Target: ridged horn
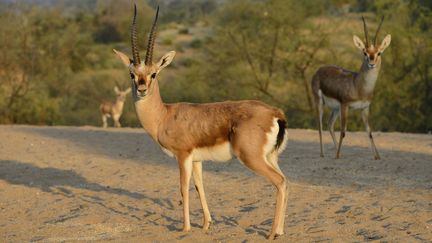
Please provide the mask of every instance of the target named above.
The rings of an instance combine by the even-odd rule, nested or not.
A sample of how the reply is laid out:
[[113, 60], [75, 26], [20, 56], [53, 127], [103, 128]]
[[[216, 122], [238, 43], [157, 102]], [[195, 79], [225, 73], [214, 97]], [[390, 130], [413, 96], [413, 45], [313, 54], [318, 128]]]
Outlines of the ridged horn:
[[135, 66], [140, 64], [141, 63], [139, 55], [138, 42], [137, 36], [136, 21], [136, 15], [137, 13], [136, 4], [134, 4], [134, 15], [132, 24], [131, 29], [131, 41], [132, 49], [133, 63]]
[[377, 30], [375, 35], [374, 42], [374, 46], [375, 46], [377, 45], [378, 35], [382, 25], [384, 18], [384, 16], [382, 16], [382, 18]]
[[363, 16], [362, 17], [364, 28], [365, 39], [366, 43], [365, 44], [367, 49], [369, 47], [369, 43], [368, 32], [366, 22]]
[[151, 65], [152, 63], [153, 50], [155, 38], [156, 32], [156, 28], [158, 17], [159, 10], [159, 6], [158, 5], [155, 18], [149, 34], [148, 44], [147, 47], [147, 51], [145, 59], [145, 64], [147, 65]]

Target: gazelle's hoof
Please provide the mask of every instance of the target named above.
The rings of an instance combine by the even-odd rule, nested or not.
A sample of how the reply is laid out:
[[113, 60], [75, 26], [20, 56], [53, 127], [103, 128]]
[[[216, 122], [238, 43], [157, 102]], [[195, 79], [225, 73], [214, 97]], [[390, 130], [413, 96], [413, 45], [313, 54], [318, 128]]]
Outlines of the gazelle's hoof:
[[271, 240], [275, 240], [276, 239], [280, 236], [284, 234], [282, 233], [271, 233], [268, 237], [267, 239]]
[[324, 154], [320, 154], [320, 157], [323, 158], [324, 158]]
[[191, 227], [189, 226], [184, 226], [182, 230], [184, 232], [189, 232], [191, 229]]
[[204, 222], [203, 224], [203, 228], [204, 230], [208, 230], [212, 222], [213, 221], [207, 221], [209, 222]]
[[381, 159], [379, 155], [377, 156], [375, 156], [374, 159], [376, 160], [380, 160]]

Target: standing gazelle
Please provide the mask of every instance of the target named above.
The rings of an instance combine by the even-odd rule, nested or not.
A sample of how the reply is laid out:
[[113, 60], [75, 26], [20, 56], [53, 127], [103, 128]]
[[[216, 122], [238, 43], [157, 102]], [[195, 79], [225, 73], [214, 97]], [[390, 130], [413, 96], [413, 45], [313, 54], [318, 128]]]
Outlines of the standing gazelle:
[[[337, 147], [336, 158], [340, 158], [340, 150], [347, 126], [347, 118], [348, 108], [357, 109], [362, 109], [362, 119], [369, 137], [372, 149], [375, 159], [381, 159], [376, 148], [368, 121], [369, 111], [369, 107], [371, 103], [376, 82], [381, 66], [381, 55], [390, 44], [391, 40], [391, 35], [386, 36], [379, 46], [377, 43], [378, 35], [384, 18], [382, 18], [375, 35], [374, 42], [370, 44], [368, 36], [367, 27], [364, 17], [362, 17], [365, 35], [365, 45], [358, 36], [353, 35], [353, 40], [356, 47], [361, 50], [364, 56], [362, 65], [359, 72], [355, 72], [349, 71], [337, 66], [330, 65], [321, 67], [314, 75], [312, 81], [312, 88], [318, 113], [320, 146], [320, 154], [323, 158], [322, 131], [322, 127], [323, 105], [329, 106], [332, 110], [331, 116], [328, 122], [328, 125], [335, 147]], [[339, 114], [341, 117], [341, 130], [339, 143], [338, 147], [334, 132], [334, 124]]]
[[115, 92], [117, 97], [115, 102], [105, 101], [101, 103], [100, 107], [101, 117], [102, 115], [103, 127], [106, 128], [107, 126], [107, 119], [108, 117], [112, 117], [114, 124], [115, 127], [121, 127], [119, 120], [122, 114], [125, 100], [126, 100], [126, 96], [130, 91], [131, 93], [131, 88], [128, 88], [128, 89], [124, 91], [120, 91], [118, 87], [116, 86], [115, 85], [114, 90]]
[[122, 52], [114, 50], [119, 57], [129, 70], [132, 80], [132, 93], [137, 115], [143, 127], [165, 153], [176, 157], [180, 171], [180, 183], [183, 206], [183, 213], [184, 219], [183, 232], [191, 229], [189, 215], [189, 185], [191, 176], [193, 176], [203, 211], [203, 229], [208, 229], [211, 221], [211, 217], [207, 204], [204, 191], [202, 175], [202, 160], [208, 160], [227, 161], [234, 155], [247, 167], [256, 173], [265, 177], [277, 188], [276, 208], [273, 224], [269, 238], [273, 238], [284, 233], [284, 225], [285, 211], [287, 204], [287, 180], [278, 165], [278, 156], [284, 148], [287, 140], [286, 120], [282, 111], [258, 101], [227, 101], [218, 103], [200, 104], [179, 103], [169, 104], [163, 103], [160, 94], [157, 76], [160, 71], [171, 63], [175, 55], [174, 51], [168, 52], [156, 63], [151, 62], [155, 38], [155, 32], [159, 9], [159, 7], [149, 35], [146, 57], [143, 64], [140, 60], [137, 42], [136, 23], [136, 6], [135, 6], [132, 27], [132, 60]]

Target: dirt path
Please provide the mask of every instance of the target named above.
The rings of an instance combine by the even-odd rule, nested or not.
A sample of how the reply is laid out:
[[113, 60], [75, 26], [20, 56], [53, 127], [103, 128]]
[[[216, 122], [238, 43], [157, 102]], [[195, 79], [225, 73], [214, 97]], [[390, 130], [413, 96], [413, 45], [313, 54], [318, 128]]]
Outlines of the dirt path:
[[[103, 129], [91, 127], [60, 127], [0, 126], [0, 242], [50, 242], [101, 241], [130, 242], [220, 242], [262, 242], [270, 229], [274, 212], [275, 192], [271, 185], [262, 178], [253, 174], [236, 161], [225, 163], [204, 162], [204, 181], [209, 205], [214, 221], [209, 231], [201, 230], [202, 214], [197, 193], [191, 192], [191, 211], [192, 231], [188, 233], [179, 232], [182, 226], [182, 214], [176, 162], [165, 155], [141, 129]], [[432, 135], [419, 135], [395, 133], [376, 133], [376, 143], [383, 159], [379, 161], [373, 160], [366, 135], [362, 133], [348, 133], [342, 149], [342, 159], [334, 160], [334, 149], [329, 135], [325, 134], [326, 159], [319, 158], [317, 131], [301, 130], [290, 130], [287, 150], [281, 155], [280, 166], [289, 179], [289, 202], [286, 218], [285, 234], [275, 242], [432, 242]]]

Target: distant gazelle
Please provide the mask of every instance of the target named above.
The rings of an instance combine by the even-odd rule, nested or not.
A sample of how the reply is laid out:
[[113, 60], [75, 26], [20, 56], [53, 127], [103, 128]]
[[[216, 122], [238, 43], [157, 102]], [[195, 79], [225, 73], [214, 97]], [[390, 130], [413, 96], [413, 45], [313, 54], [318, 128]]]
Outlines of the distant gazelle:
[[117, 96], [115, 103], [108, 101], [103, 102], [100, 106], [100, 110], [102, 118], [103, 126], [105, 129], [107, 126], [107, 119], [108, 117], [112, 117], [114, 124], [115, 127], [121, 127], [119, 120], [122, 114], [123, 109], [125, 100], [126, 100], [126, 96], [130, 91], [131, 93], [131, 88], [128, 88], [128, 89], [124, 91], [120, 91], [118, 87], [116, 86], [115, 85], [114, 90]]
[[[391, 35], [387, 35], [381, 43], [377, 46], [378, 35], [384, 18], [382, 18], [375, 35], [373, 43], [369, 42], [367, 27], [364, 17], [362, 17], [365, 35], [365, 45], [358, 36], [353, 35], [353, 40], [356, 47], [361, 50], [364, 56], [362, 65], [359, 72], [354, 72], [346, 70], [340, 67], [331, 65], [321, 67], [314, 75], [312, 81], [312, 88], [318, 113], [320, 146], [320, 154], [323, 158], [322, 131], [322, 127], [323, 105], [330, 107], [332, 111], [331, 116], [328, 122], [328, 125], [335, 147], [337, 147], [336, 158], [340, 158], [340, 150], [347, 126], [347, 118], [348, 108], [357, 109], [362, 109], [362, 119], [369, 137], [373, 153], [375, 159], [381, 159], [376, 148], [368, 121], [369, 111], [369, 107], [371, 103], [376, 82], [381, 66], [381, 55], [390, 44], [391, 40]], [[334, 132], [334, 124], [339, 114], [341, 117], [341, 130], [339, 143], [338, 147]]]
[[247, 167], [256, 173], [265, 177], [277, 188], [276, 209], [272, 228], [269, 237], [273, 239], [284, 232], [284, 225], [285, 211], [287, 204], [287, 180], [278, 165], [278, 156], [284, 149], [287, 139], [287, 123], [282, 111], [258, 101], [228, 101], [216, 103], [200, 104], [181, 103], [167, 104], [163, 103], [160, 95], [157, 76], [161, 70], [170, 64], [175, 55], [174, 51], [168, 52], [156, 63], [152, 62], [155, 33], [159, 7], [149, 35], [146, 57], [143, 64], [140, 60], [137, 42], [136, 23], [136, 8], [135, 6], [132, 27], [132, 59], [123, 53], [115, 50], [114, 51], [126, 66], [132, 78], [132, 93], [137, 115], [143, 127], [165, 153], [176, 158], [180, 171], [180, 183], [183, 206], [183, 214], [184, 218], [183, 231], [191, 230], [189, 214], [189, 185], [191, 176], [193, 175], [197, 191], [199, 195], [203, 212], [203, 229], [208, 229], [211, 221], [211, 217], [205, 195], [202, 176], [202, 160], [227, 161], [234, 155]]

